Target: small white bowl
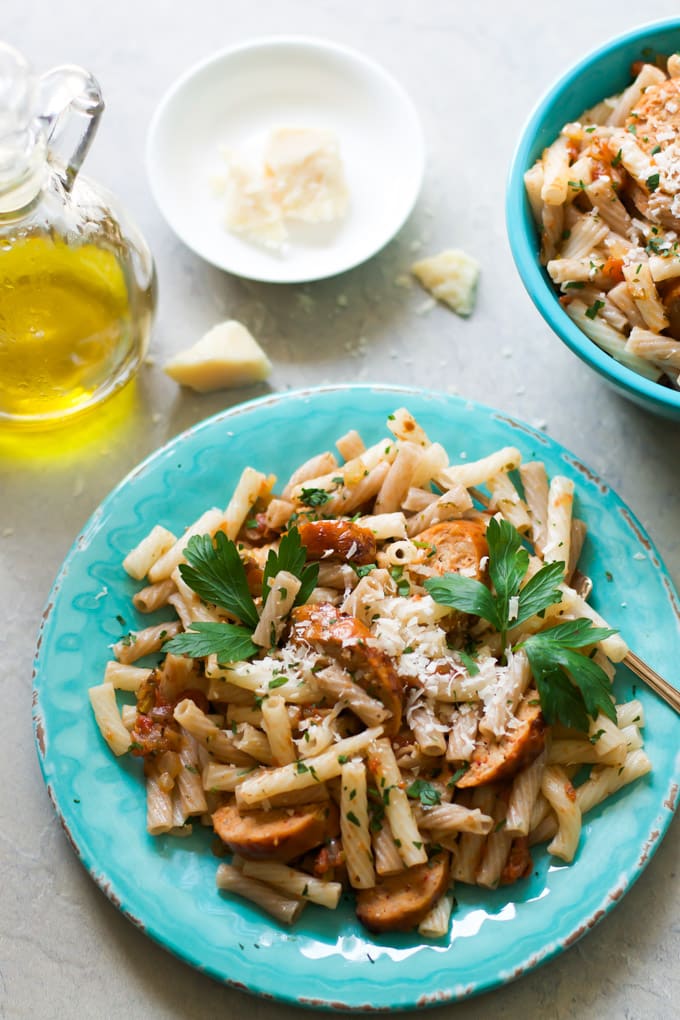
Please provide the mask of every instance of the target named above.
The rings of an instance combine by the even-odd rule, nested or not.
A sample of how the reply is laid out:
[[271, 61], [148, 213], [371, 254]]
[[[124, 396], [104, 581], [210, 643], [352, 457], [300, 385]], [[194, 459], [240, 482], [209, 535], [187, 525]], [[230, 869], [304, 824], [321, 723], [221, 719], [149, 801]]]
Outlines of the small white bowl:
[[[281, 36], [258, 39], [221, 51], [185, 72], [164, 96], [151, 122], [147, 152], [147, 167], [154, 198], [170, 226], [191, 249], [216, 266], [237, 275], [265, 282], [296, 283], [329, 277], [361, 263], [381, 249], [399, 231], [415, 204], [421, 185], [424, 166], [424, 142], [416, 108], [401, 86], [380, 66], [355, 51], [315, 38]], [[213, 182], [227, 170], [221, 146], [239, 148], [251, 139], [277, 126], [324, 128], [338, 136], [350, 197], [349, 211], [342, 221], [291, 231], [290, 245], [279, 254], [228, 231], [224, 223], [224, 203]]]

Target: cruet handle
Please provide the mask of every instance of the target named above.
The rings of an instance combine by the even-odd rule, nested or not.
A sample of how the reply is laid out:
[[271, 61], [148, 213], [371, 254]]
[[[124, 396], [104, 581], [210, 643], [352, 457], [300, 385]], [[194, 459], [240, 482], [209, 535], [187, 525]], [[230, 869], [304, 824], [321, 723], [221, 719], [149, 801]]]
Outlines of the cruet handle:
[[75, 65], [64, 65], [47, 72], [38, 79], [38, 116], [44, 127], [47, 140], [48, 158], [66, 190], [70, 190], [85, 158], [95, 134], [104, 105], [99, 83], [89, 72]]

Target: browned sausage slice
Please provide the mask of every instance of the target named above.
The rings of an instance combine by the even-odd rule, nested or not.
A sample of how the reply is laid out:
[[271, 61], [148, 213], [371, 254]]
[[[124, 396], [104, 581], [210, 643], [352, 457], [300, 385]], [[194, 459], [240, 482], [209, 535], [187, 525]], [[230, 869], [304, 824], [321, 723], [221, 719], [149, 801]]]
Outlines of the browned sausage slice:
[[350, 521], [334, 520], [322, 520], [318, 521], [299, 523], [298, 528], [302, 543], [306, 548], [309, 557], [313, 559], [350, 561], [360, 565], [375, 562], [377, 548], [375, 536], [370, 530]]
[[391, 713], [391, 717], [383, 724], [386, 735], [394, 735], [399, 731], [401, 724], [403, 693], [403, 685], [389, 656], [378, 648], [372, 646], [372, 639], [369, 629], [356, 617], [340, 612], [332, 603], [322, 603], [317, 605], [304, 605], [293, 610], [291, 636], [294, 641], [310, 645], [326, 655], [336, 660], [349, 671], [353, 678], [370, 696], [380, 700]]
[[470, 767], [456, 783], [459, 788], [474, 787], [510, 777], [521, 768], [531, 763], [541, 752], [545, 745], [545, 721], [541, 710], [537, 692], [531, 689], [521, 701], [516, 714], [520, 724], [516, 729], [512, 730], [499, 741], [493, 741], [483, 738], [479, 739], [471, 760]]
[[235, 804], [224, 805], [216, 810], [212, 817], [214, 830], [231, 851], [249, 859], [258, 860], [289, 861], [318, 846], [339, 831], [338, 811], [334, 804], [329, 801], [312, 805], [293, 808], [241, 813]]
[[[483, 521], [461, 519], [437, 523], [416, 536], [420, 548], [424, 542], [429, 548], [422, 548], [422, 565], [432, 569], [439, 575], [449, 572], [460, 573], [482, 582], [486, 575], [482, 562], [489, 552], [486, 537], [486, 526]], [[410, 565], [410, 570], [418, 574], [418, 565]]]
[[373, 888], [358, 891], [356, 913], [361, 923], [371, 932], [410, 931], [417, 926], [448, 887], [450, 879], [448, 855], [443, 853], [431, 858], [428, 862], [404, 870], [383, 880]]

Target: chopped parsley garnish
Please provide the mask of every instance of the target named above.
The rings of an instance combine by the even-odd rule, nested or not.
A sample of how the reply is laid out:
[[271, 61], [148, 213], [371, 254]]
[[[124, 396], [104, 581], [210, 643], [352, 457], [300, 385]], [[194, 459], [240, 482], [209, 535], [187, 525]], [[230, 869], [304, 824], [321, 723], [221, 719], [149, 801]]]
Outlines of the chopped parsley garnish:
[[589, 319], [594, 320], [600, 310], [600, 309], [604, 307], [604, 301], [600, 300], [595, 300], [592, 305], [587, 308], [585, 314]]
[[651, 151], [651, 156], [655, 155], [661, 151], [661, 146], [658, 144], [654, 146], [654, 147]]
[[565, 290], [570, 289], [583, 289], [585, 286], [585, 282], [581, 281], [570, 281], [564, 284]]
[[268, 684], [268, 689], [275, 689], [284, 685], [288, 682], [288, 678], [285, 676], [278, 676], [270, 680]]
[[377, 564], [373, 563], [358, 565], [351, 563], [350, 564], [359, 578], [366, 576], [371, 572], [377, 568]]
[[469, 762], [464, 762], [453, 774], [447, 783], [447, 788], [453, 788], [456, 784], [470, 768]]
[[407, 796], [412, 799], [419, 799], [422, 807], [432, 807], [438, 805], [441, 801], [441, 794], [435, 786], [427, 781], [419, 778], [414, 781], [406, 790]]
[[621, 163], [622, 157], [622, 151], [623, 150], [619, 149], [616, 155], [611, 162], [612, 167], [617, 167]]
[[360, 822], [356, 815], [351, 811], [346, 812], [346, 818], [353, 824], [358, 827], [360, 827]]
[[646, 185], [649, 191], [652, 192], [658, 188], [660, 180], [660, 176], [658, 172], [649, 176], [646, 180]]
[[319, 507], [325, 505], [331, 498], [329, 493], [324, 488], [305, 488], [303, 487], [299, 496], [300, 502], [309, 507]]
[[459, 650], [457, 653], [468, 673], [470, 677], [477, 675], [479, 672], [479, 667], [472, 657], [464, 650]]
[[391, 576], [396, 583], [397, 590], [397, 594], [402, 597], [407, 597], [410, 593], [410, 584], [408, 580], [403, 577], [403, 567], [399, 566], [394, 566], [390, 568], [389, 572]]

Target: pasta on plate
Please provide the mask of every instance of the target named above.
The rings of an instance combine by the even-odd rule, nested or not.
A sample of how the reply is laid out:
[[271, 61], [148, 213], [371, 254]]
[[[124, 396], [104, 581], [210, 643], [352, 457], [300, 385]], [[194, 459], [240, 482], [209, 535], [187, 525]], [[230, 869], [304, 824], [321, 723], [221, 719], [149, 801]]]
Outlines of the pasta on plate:
[[[213, 828], [226, 861], [216, 867], [217, 886], [255, 902], [283, 923], [292, 923], [309, 902], [333, 910], [347, 886], [355, 892], [357, 917], [370, 932], [417, 930], [432, 939], [447, 934], [456, 881], [490, 888], [520, 880], [531, 871], [531, 845], [548, 841], [548, 852], [569, 863], [579, 847], [583, 815], [605, 798], [650, 770], [640, 732], [645, 721], [638, 701], [615, 706], [610, 683], [628, 648], [576, 590], [574, 577], [587, 527], [573, 513], [574, 485], [566, 476], [548, 478], [542, 462], [522, 462], [519, 450], [507, 446], [475, 461], [452, 464], [443, 446], [433, 442], [403, 407], [388, 417], [389, 435], [367, 448], [354, 430], [298, 468], [276, 496], [274, 477], [246, 467], [226, 508], [210, 508], [178, 538], [159, 524], [123, 560], [127, 574], [146, 585], [132, 599], [141, 614], [168, 607], [176, 618], [129, 634], [116, 643], [102, 683], [89, 690], [96, 721], [112, 752], [143, 758], [149, 834], [187, 835], [195, 820]], [[117, 691], [135, 693], [135, 704], [118, 705]], [[152, 667], [139, 663], [158, 652], [162, 658]]]
[[680, 56], [674, 54], [656, 64], [642, 62], [633, 66], [634, 82], [620, 94], [606, 98], [564, 128], [524, 177], [528, 198], [541, 235], [541, 261], [562, 296], [560, 300], [570, 318], [595, 343], [616, 360], [649, 379], [678, 390], [680, 366]]

